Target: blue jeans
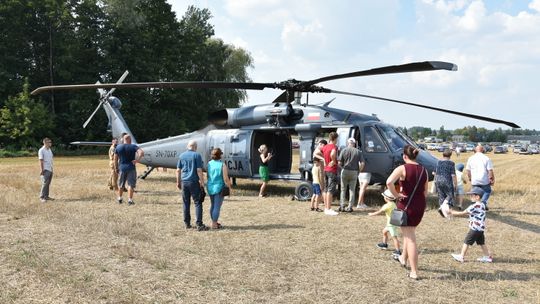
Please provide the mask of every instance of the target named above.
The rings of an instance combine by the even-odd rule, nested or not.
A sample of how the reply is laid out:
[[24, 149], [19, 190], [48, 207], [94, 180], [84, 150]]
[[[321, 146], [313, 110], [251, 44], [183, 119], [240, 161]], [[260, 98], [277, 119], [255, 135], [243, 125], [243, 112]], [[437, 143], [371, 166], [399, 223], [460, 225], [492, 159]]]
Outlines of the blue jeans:
[[491, 185], [487, 184], [489, 185], [472, 185], [475, 187], [480, 187], [484, 192], [483, 197], [482, 195], [481, 201], [485, 203], [486, 207], [487, 206], [487, 202], [489, 198], [492, 191]]
[[191, 224], [190, 206], [191, 202], [191, 198], [193, 198], [195, 206], [196, 224], [198, 226], [204, 225], [202, 219], [203, 211], [202, 203], [200, 200], [200, 194], [201, 188], [198, 180], [193, 182], [189, 181], [183, 181], [182, 184], [183, 211], [184, 218], [184, 222], [186, 226], [190, 226]]
[[216, 193], [218, 194], [210, 195], [211, 206], [210, 207], [210, 215], [213, 222], [217, 222], [219, 218], [220, 212], [221, 207], [224, 199], [224, 197], [222, 197], [220, 193]]

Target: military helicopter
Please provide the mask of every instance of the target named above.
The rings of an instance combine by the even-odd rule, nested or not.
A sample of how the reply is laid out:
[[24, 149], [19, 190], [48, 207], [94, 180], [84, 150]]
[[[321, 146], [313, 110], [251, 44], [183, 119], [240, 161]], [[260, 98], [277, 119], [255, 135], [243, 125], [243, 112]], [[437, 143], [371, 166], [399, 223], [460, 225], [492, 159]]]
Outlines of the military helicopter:
[[[155, 167], [176, 168], [178, 156], [185, 151], [188, 141], [197, 140], [198, 150], [202, 155], [205, 164], [209, 159], [211, 150], [219, 147], [224, 152], [223, 159], [229, 170], [229, 176], [236, 178], [259, 178], [258, 171], [261, 159], [256, 148], [265, 143], [273, 152], [274, 156], [269, 164], [270, 179], [298, 181], [294, 195], [300, 200], [308, 200], [312, 195], [311, 176], [312, 160], [316, 139], [332, 131], [338, 134], [338, 147], [344, 147], [348, 138], [356, 139], [366, 161], [366, 171], [372, 173], [371, 184], [383, 185], [394, 168], [403, 163], [402, 156], [403, 147], [408, 144], [418, 147], [416, 143], [401, 130], [383, 122], [373, 115], [367, 115], [330, 107], [331, 100], [321, 105], [311, 105], [301, 100], [303, 93], [330, 93], [375, 99], [438, 111], [496, 123], [501, 123], [516, 128], [520, 128], [514, 123], [487, 117], [370, 95], [338, 91], [316, 85], [323, 82], [345, 78], [376, 75], [440, 70], [457, 71], [457, 66], [452, 63], [437, 61], [426, 61], [382, 67], [349, 73], [333, 75], [307, 81], [291, 80], [270, 83], [204, 82], [163, 82], [123, 83], [128, 71], [116, 83], [45, 86], [34, 90], [31, 94], [38, 94], [44, 91], [97, 88], [100, 95], [98, 106], [82, 127], [86, 127], [101, 106], [108, 116], [108, 128], [114, 138], [124, 133], [130, 134], [134, 142], [146, 152], [141, 162], [148, 168], [140, 178], [144, 179]], [[121, 101], [112, 95], [116, 88], [159, 88], [235, 89], [250, 90], [279, 89], [284, 91], [272, 103], [220, 110], [208, 115], [210, 126], [203, 130], [139, 144], [120, 113]], [[427, 151], [421, 151], [416, 160], [433, 173], [438, 160]], [[292, 136], [299, 136], [299, 165], [293, 169]], [[109, 145], [109, 142], [73, 142], [82, 145]]]

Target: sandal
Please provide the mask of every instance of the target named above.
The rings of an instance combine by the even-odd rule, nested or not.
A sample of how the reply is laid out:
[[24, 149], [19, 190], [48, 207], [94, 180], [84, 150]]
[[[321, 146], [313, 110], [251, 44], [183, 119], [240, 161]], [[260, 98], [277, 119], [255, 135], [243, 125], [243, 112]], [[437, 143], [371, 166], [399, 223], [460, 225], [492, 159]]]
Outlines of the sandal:
[[315, 211], [318, 212], [323, 212], [323, 210], [319, 208], [316, 208]]
[[416, 281], [419, 280], [419, 279], [417, 275], [415, 275], [413, 276], [410, 272], [406, 274], [408, 275], [407, 276], [408, 278]]

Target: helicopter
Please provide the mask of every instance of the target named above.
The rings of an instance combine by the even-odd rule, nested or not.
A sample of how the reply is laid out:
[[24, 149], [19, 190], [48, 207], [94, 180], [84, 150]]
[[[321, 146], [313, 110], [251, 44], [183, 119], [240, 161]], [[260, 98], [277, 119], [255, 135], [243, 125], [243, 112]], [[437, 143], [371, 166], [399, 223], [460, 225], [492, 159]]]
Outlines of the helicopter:
[[[295, 196], [298, 200], [309, 200], [312, 194], [311, 178], [312, 159], [317, 140], [333, 131], [338, 134], [337, 148], [345, 148], [347, 139], [354, 138], [366, 162], [365, 171], [372, 174], [370, 185], [385, 185], [387, 178], [395, 168], [403, 163], [402, 154], [404, 145], [419, 146], [400, 129], [382, 121], [374, 115], [368, 115], [330, 107], [331, 102], [336, 98], [322, 104], [314, 105], [302, 101], [302, 93], [329, 93], [380, 100], [433, 110], [520, 128], [515, 123], [487, 117], [393, 99], [369, 95], [334, 90], [316, 85], [327, 81], [353, 77], [441, 70], [457, 71], [457, 64], [439, 61], [423, 61], [328, 76], [307, 81], [292, 79], [275, 83], [235, 82], [145, 82], [123, 83], [129, 72], [124, 73], [116, 83], [43, 86], [33, 91], [32, 95], [52, 90], [97, 89], [100, 96], [98, 106], [83, 125], [85, 128], [101, 106], [108, 116], [108, 129], [116, 139], [125, 133], [132, 137], [132, 141], [146, 152], [140, 162], [148, 167], [139, 178], [145, 179], [156, 167], [176, 168], [178, 156], [187, 149], [187, 143], [191, 140], [197, 141], [197, 152], [201, 153], [205, 165], [209, 159], [212, 149], [219, 148], [223, 151], [223, 160], [227, 166], [230, 178], [259, 178], [258, 169], [261, 161], [256, 148], [265, 143], [274, 154], [269, 163], [270, 179], [297, 181]], [[251, 90], [278, 89], [284, 91], [271, 103], [219, 110], [208, 115], [209, 126], [202, 130], [139, 144], [120, 112], [122, 102], [111, 94], [118, 88], [205, 89], [230, 89]], [[416, 160], [426, 168], [432, 181], [438, 159], [426, 151], [421, 150]], [[299, 139], [299, 164], [293, 171], [293, 136]], [[110, 145], [110, 142], [72, 142], [79, 145]]]

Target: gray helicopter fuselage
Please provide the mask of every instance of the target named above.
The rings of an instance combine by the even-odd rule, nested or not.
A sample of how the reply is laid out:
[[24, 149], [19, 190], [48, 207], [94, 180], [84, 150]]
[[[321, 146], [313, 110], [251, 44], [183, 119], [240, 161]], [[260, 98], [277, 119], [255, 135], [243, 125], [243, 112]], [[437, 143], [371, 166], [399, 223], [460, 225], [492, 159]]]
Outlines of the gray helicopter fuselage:
[[[328, 107], [327, 103], [321, 106], [315, 105], [270, 104], [223, 110], [212, 118], [214, 123], [205, 129], [194, 132], [138, 144], [146, 153], [141, 163], [151, 167], [176, 168], [179, 155], [185, 151], [190, 140], [197, 141], [197, 151], [202, 154], [204, 165], [209, 161], [212, 149], [219, 148], [223, 151], [222, 159], [228, 168], [230, 177], [259, 178], [258, 169], [261, 161], [257, 149], [261, 144], [266, 144], [274, 155], [269, 164], [272, 179], [299, 180], [311, 180], [312, 160], [316, 139], [324, 137], [333, 130], [339, 134], [337, 145], [340, 149], [345, 147], [347, 139], [351, 137], [356, 139], [366, 161], [365, 172], [372, 172], [372, 184], [383, 184], [394, 168], [403, 162], [402, 153], [405, 144], [416, 144], [398, 129], [381, 121], [376, 117]], [[113, 136], [122, 132], [131, 133], [123, 120], [118, 108], [110, 107], [108, 113]], [[433, 172], [437, 161], [429, 152], [421, 151], [418, 161], [428, 168], [428, 172]], [[293, 165], [293, 155], [292, 140], [296, 135], [299, 143], [298, 165]]]

